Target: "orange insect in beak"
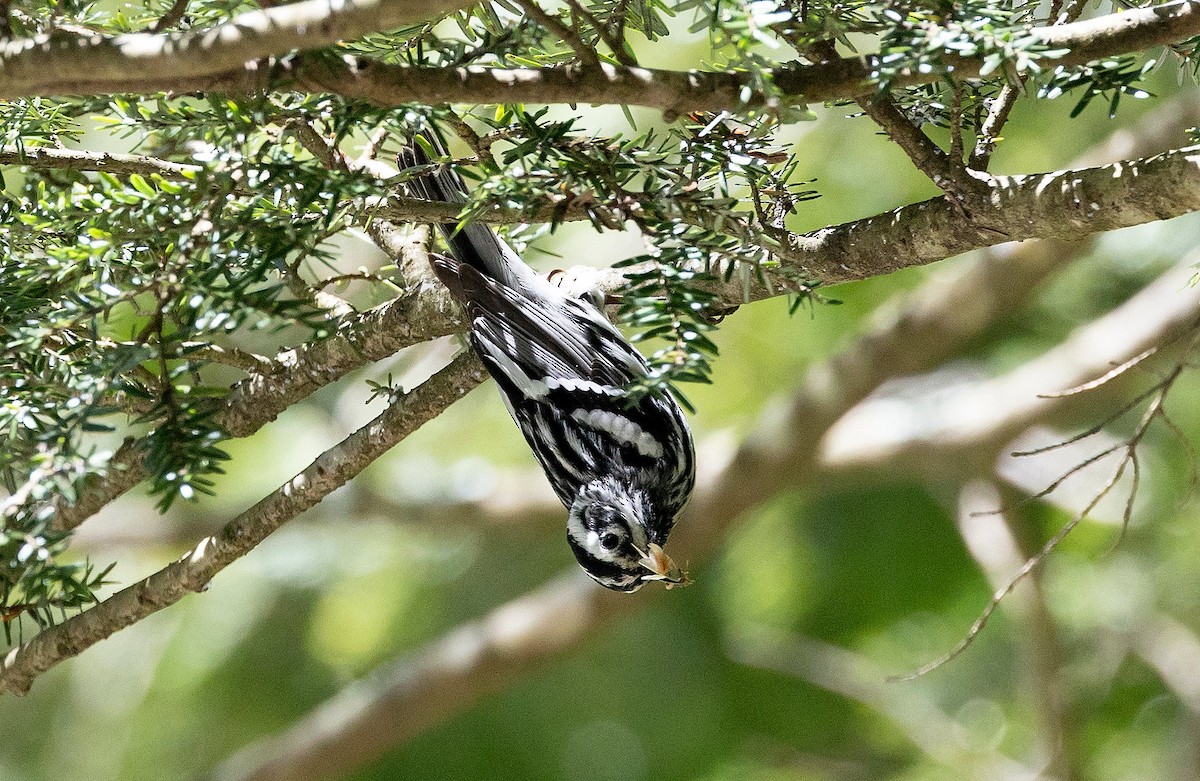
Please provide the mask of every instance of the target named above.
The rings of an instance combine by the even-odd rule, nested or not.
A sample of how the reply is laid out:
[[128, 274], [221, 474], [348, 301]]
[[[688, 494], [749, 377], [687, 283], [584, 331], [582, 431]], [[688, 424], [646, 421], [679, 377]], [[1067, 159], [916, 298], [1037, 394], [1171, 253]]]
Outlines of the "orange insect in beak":
[[664, 580], [669, 586], [686, 582], [686, 576], [660, 546], [651, 542], [647, 547], [647, 554], [638, 562], [655, 574], [644, 578], [648, 580]]

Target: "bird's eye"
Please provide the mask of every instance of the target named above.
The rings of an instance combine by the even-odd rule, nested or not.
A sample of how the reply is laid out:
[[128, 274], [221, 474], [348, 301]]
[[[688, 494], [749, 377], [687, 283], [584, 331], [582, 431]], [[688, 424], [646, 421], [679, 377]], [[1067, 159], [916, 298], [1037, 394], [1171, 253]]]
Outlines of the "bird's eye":
[[620, 539], [619, 535], [610, 532], [603, 535], [600, 540], [601, 546], [606, 550], [613, 551], [620, 545]]

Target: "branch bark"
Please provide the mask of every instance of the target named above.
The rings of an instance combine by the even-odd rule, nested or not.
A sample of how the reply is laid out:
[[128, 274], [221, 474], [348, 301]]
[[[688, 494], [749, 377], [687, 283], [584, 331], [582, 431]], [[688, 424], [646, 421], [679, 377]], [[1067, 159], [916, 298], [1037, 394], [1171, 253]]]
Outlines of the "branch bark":
[[[737, 72], [673, 71], [608, 65], [512, 69], [473, 67], [451, 69], [409, 68], [373, 62], [336, 62], [300, 57], [279, 74], [299, 88], [327, 91], [389, 107], [408, 102], [622, 104], [658, 108], [671, 117], [691, 111], [736, 111], [770, 105], [774, 98], [753, 87], [752, 77]], [[1183, 0], [1175, 3], [1130, 10], [1080, 22], [1036, 28], [1030, 34], [1061, 56], [1043, 61], [1046, 66], [1080, 66], [1104, 57], [1140, 51], [1200, 34], [1200, 2]], [[777, 69], [766, 73], [786, 104], [810, 104], [866, 97], [878, 91], [873, 78], [880, 61], [875, 55]], [[947, 53], [942, 59], [947, 72], [959, 79], [978, 78], [985, 61]], [[945, 76], [936, 69], [905, 71], [890, 82], [894, 88], [932, 83]], [[229, 74], [237, 81], [253, 74]], [[267, 86], [257, 79], [253, 84], [260, 89]]]
[[1048, 418], [1073, 401], [1068, 397], [1041, 396], [1085, 383], [1178, 334], [1200, 328], [1200, 286], [1189, 285], [1194, 272], [1188, 267], [1168, 272], [1112, 312], [1078, 329], [1062, 344], [1004, 376], [949, 390], [931, 415], [905, 414], [889, 403], [886, 414], [889, 419], [910, 421], [908, 426], [880, 426], [880, 417], [867, 405], [848, 415], [827, 433], [822, 466], [833, 475], [864, 471], [916, 473], [939, 479], [954, 474], [987, 473], [1000, 449], [1030, 426]]
[[190, 91], [233, 72], [252, 73], [259, 69], [256, 61], [298, 50], [313, 49], [443, 15], [471, 5], [474, 0], [306, 0], [243, 13], [224, 23], [210, 28], [176, 33], [133, 33], [115, 36], [81, 36], [58, 33], [5, 42], [0, 47], [0, 100], [41, 95], [104, 94], [144, 91], [139, 86], [153, 81], [162, 86], [152, 91]]
[[[1200, 146], [1176, 150], [1153, 157], [1090, 168], [1027, 175], [994, 177], [988, 197], [967, 215], [943, 196], [864, 219], [788, 237], [788, 246], [779, 253], [790, 273], [801, 272], [828, 285], [869, 278], [959, 255], [966, 252], [1011, 241], [1052, 238], [1073, 241], [1098, 233], [1169, 218], [1200, 210]], [[736, 276], [729, 282], [713, 286], [721, 303], [729, 305], [771, 297], [786, 287], [786, 275], [768, 275], [764, 281]], [[604, 272], [604, 286], [613, 285], [615, 272]]]
[[[319, 53], [281, 57], [294, 49], [310, 49], [465, 7], [465, 0], [430, 0], [419, 8], [410, 0], [365, 0], [332, 12], [322, 0], [309, 1], [248, 13], [211, 29], [180, 34], [37, 38], [9, 42], [0, 49], [0, 99], [77, 94], [155, 93], [212, 90], [246, 94], [276, 87], [329, 92], [386, 106], [408, 103], [535, 103], [636, 105], [660, 109], [672, 116], [691, 111], [714, 112], [766, 106], [777, 98], [754, 87], [754, 77], [739, 72], [669, 71], [607, 64], [537, 68], [413, 68], [349, 58], [338, 61]], [[1200, 5], [1194, 0], [1129, 10], [1080, 22], [1032, 29], [1031, 34], [1049, 48], [1066, 52], [1042, 64], [1072, 66], [1181, 40], [1200, 34]], [[809, 65], [794, 65], [766, 73], [786, 103], [816, 103], [869, 96], [877, 90], [872, 77], [879, 63], [876, 55]], [[942, 56], [946, 70], [960, 79], [978, 78], [985, 61], [948, 54]], [[937, 69], [901, 73], [892, 83], [895, 88], [930, 83], [944, 77]]]
[[200, 165], [178, 163], [143, 155], [116, 153], [103, 153], [44, 147], [0, 148], [0, 165], [19, 165], [37, 169], [62, 169], [103, 172], [118, 175], [138, 174], [146, 176], [157, 174], [171, 180], [184, 180], [193, 179], [204, 170]]

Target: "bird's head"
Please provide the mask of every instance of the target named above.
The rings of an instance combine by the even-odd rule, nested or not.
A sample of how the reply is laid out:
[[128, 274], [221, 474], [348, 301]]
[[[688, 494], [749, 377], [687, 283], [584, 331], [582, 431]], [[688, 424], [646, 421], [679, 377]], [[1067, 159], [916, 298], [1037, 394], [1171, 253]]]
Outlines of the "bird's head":
[[662, 549], [673, 518], [657, 518], [644, 491], [624, 485], [617, 479], [609, 477], [590, 482], [581, 487], [569, 511], [567, 529], [568, 542], [578, 562], [589, 576], [606, 588], [626, 592], [635, 591], [648, 581], [661, 580], [670, 585], [686, 583], [686, 577]]

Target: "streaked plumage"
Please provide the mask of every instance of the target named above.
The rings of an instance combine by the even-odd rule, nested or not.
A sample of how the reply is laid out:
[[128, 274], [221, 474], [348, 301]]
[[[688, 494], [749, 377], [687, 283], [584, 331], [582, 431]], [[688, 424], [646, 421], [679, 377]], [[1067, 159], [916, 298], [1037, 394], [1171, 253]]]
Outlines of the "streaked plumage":
[[[681, 575], [662, 550], [680, 509], [686, 504], [694, 483], [694, 450], [688, 426], [678, 405], [670, 396], [649, 394], [631, 398], [623, 389], [649, 371], [644, 359], [589, 299], [572, 297], [533, 271], [486, 225], [473, 223], [462, 226], [440, 225], [452, 257], [435, 259], [435, 271], [466, 310], [471, 344], [498, 385], [505, 403], [568, 512], [568, 541], [580, 565], [601, 585], [621, 591], [634, 591], [649, 580], [680, 581]], [[460, 176], [442, 166], [430, 174], [417, 177], [407, 185], [415, 196], [434, 201], [462, 202], [464, 190]], [[401, 168], [428, 164], [425, 154], [414, 144], [400, 154]]]

